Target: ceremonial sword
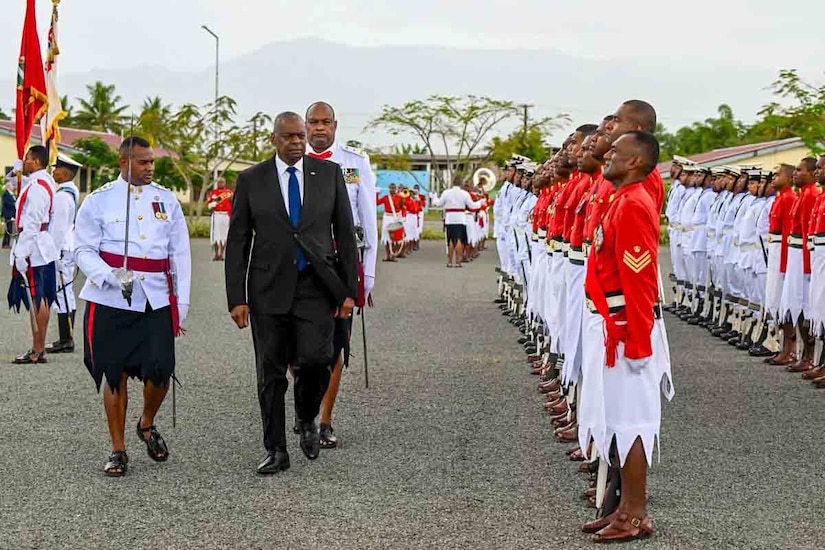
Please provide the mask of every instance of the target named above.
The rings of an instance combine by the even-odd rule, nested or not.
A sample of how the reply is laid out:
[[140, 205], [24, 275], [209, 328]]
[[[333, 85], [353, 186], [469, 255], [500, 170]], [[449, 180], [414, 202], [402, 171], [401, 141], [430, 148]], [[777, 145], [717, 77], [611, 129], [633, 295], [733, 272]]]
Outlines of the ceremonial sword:
[[[360, 309], [361, 322], [362, 326], [362, 339], [364, 354], [364, 360], [365, 388], [369, 389], [368, 356], [367, 341], [366, 332], [365, 313], [369, 297], [365, 295], [365, 303]], [[363, 228], [359, 227], [356, 227], [355, 234], [357, 242], [357, 247], [359, 250], [360, 260], [363, 266], [364, 248], [366, 248], [366, 244], [363, 238]], [[367, 278], [365, 274], [363, 278]]]
[[[128, 158], [126, 200], [126, 211], [123, 262], [122, 267], [115, 269], [114, 273], [121, 285], [122, 295], [131, 308], [134, 277], [134, 273], [128, 269], [129, 230], [130, 226], [131, 197], [132, 153], [133, 141], [129, 144]], [[130, 136], [128, 139], [132, 138], [134, 123], [134, 114], [132, 114], [130, 124]]]

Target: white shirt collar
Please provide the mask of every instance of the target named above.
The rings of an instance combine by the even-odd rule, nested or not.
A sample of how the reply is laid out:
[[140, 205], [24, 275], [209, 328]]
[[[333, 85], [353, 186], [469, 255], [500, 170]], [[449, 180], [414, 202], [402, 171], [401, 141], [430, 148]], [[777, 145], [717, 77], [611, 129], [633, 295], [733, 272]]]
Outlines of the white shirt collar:
[[[276, 168], [279, 175], [285, 174], [289, 165], [284, 161], [276, 154]], [[302, 158], [293, 165], [299, 173], [303, 174], [303, 158]]]

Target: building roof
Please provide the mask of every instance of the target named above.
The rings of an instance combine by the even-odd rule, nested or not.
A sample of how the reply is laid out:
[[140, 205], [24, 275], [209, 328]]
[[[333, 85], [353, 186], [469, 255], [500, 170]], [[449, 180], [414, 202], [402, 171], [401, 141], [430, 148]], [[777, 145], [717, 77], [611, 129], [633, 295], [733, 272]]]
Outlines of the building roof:
[[[708, 152], [687, 156], [688, 159], [704, 167], [711, 167], [731, 163], [738, 163], [756, 157], [762, 156], [803, 146], [802, 139], [797, 137], [760, 143], [718, 149]], [[670, 173], [671, 165], [671, 160], [658, 164], [658, 169], [663, 176]]]
[[[60, 146], [71, 147], [76, 140], [81, 139], [96, 137], [105, 142], [113, 151], [119, 148], [123, 138], [119, 135], [105, 132], [78, 129], [60, 126], [61, 137]], [[13, 135], [15, 131], [15, 122], [7, 119], [0, 122], [0, 130], [5, 130], [9, 132]], [[39, 125], [34, 125], [32, 131], [31, 142], [41, 143], [41, 129]], [[166, 157], [173, 156], [173, 152], [160, 148], [155, 148], [154, 153], [156, 157]]]

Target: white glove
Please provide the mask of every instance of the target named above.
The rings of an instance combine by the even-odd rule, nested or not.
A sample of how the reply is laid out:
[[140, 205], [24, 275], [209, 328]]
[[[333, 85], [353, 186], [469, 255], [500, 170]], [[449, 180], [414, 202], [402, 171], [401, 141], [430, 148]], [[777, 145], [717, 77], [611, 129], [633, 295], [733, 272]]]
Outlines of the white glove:
[[115, 275], [114, 271], [111, 271], [106, 274], [104, 281], [104, 285], [108, 285], [112, 286], [116, 288], [122, 288], [121, 283], [117, 276]]
[[14, 173], [18, 172], [22, 172], [23, 168], [23, 161], [20, 159], [16, 159], [13, 163], [13, 171]]
[[632, 359], [626, 358], [630, 371], [635, 374], [640, 374], [648, 365], [650, 361], [650, 356], [645, 358], [637, 359]]
[[437, 199], [437, 195], [433, 192], [431, 192], [430, 191], [429, 196], [432, 200], [436, 200]]
[[364, 286], [365, 298], [369, 296], [371, 292], [374, 287], [375, 277], [366, 275], [364, 279]]
[[14, 257], [14, 264], [18, 272], [25, 277], [27, 272], [28, 267], [28, 263], [26, 258]]
[[178, 303], [179, 324], [182, 328], [187, 318], [189, 309], [189, 304], [184, 304]]

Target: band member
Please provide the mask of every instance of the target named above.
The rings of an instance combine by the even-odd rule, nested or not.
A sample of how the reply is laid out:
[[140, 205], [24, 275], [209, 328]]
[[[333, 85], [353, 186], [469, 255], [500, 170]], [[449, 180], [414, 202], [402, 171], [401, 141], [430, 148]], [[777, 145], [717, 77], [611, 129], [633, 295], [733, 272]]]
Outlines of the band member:
[[137, 437], [146, 444], [149, 457], [158, 462], [166, 461], [169, 455], [168, 447], [155, 425], [155, 417], [163, 402], [175, 371], [175, 337], [180, 334], [188, 313], [191, 281], [191, 263], [188, 230], [182, 209], [173, 192], [153, 182], [154, 156], [150, 143], [140, 137], [129, 137], [121, 143], [119, 154], [120, 177], [89, 194], [79, 209], [75, 227], [73, 249], [75, 260], [87, 279], [80, 296], [87, 304], [84, 319], [84, 362], [99, 390], [103, 383], [104, 404], [112, 445], [112, 452], [103, 470], [107, 476], [123, 476], [127, 471], [128, 459], [124, 439], [128, 395], [127, 384], [129, 378], [137, 378], [144, 384], [142, 413], [136, 427]]
[[418, 197], [418, 200], [420, 207], [417, 217], [418, 239], [415, 244], [414, 250], [419, 250], [420, 246], [420, 237], [424, 229], [424, 213], [427, 207], [427, 198], [425, 194], [421, 193], [419, 184], [415, 184], [413, 188], [413, 194]]
[[445, 227], [447, 243], [447, 267], [461, 267], [464, 254], [464, 247], [468, 241], [465, 216], [465, 210], [479, 208], [485, 203], [482, 201], [473, 201], [469, 193], [463, 189], [460, 181], [456, 179], [451, 188], [443, 192], [440, 198], [434, 193], [430, 193], [431, 205], [438, 207], [443, 207], [445, 214]]
[[58, 186], [54, 198], [54, 212], [51, 230], [60, 255], [57, 265], [57, 294], [54, 306], [57, 311], [59, 334], [59, 340], [46, 346], [47, 353], [56, 353], [73, 352], [75, 348], [74, 335], [76, 304], [73, 283], [75, 272], [75, 264], [71, 249], [71, 237], [74, 227], [79, 198], [79, 191], [73, 181], [81, 165], [59, 152], [53, 176]]
[[28, 310], [30, 308], [33, 343], [30, 350], [16, 357], [13, 362], [17, 364], [46, 363], [45, 344], [50, 309], [56, 298], [56, 262], [59, 252], [50, 229], [56, 185], [46, 170], [48, 163], [48, 150], [42, 146], [32, 146], [25, 156], [22, 169], [27, 184], [22, 188], [17, 204], [16, 225], [20, 233], [11, 251], [13, 273], [8, 295], [9, 307], [19, 311], [21, 304]]
[[272, 475], [290, 467], [286, 444], [285, 395], [288, 386], [287, 369], [291, 365], [296, 376], [296, 413], [302, 453], [310, 460], [318, 459], [320, 449], [320, 438], [315, 420], [329, 383], [333, 354], [334, 317], [350, 318], [357, 295], [357, 250], [351, 205], [341, 167], [335, 163], [306, 156], [306, 125], [301, 116], [286, 111], [276, 116], [273, 138], [276, 156], [244, 171], [238, 176], [227, 243], [226, 278], [227, 300], [232, 319], [241, 330], [251, 323], [265, 446], [267, 455], [256, 471], [261, 475]]
[[661, 412], [660, 390], [668, 398], [672, 397], [668, 351], [659, 311], [657, 260], [659, 232], [659, 214], [655, 203], [643, 182], [656, 167], [660, 148], [653, 134], [632, 130], [613, 143], [604, 168], [603, 177], [614, 184], [616, 192], [596, 234], [588, 263], [585, 289], [591, 314], [584, 323], [584, 346], [603, 345], [602, 360], [583, 365], [585, 372], [579, 413], [580, 439], [583, 451], [591, 437], [600, 454], [621, 466], [621, 500], [617, 510], [590, 527], [596, 542], [628, 540], [648, 536], [654, 533], [652, 522], [647, 513], [646, 476], [660, 428]]
[[[388, 187], [388, 194], [379, 198], [376, 191], [376, 206], [380, 206], [384, 208], [382, 219], [382, 230], [381, 241], [385, 246], [386, 256], [382, 261], [389, 262], [395, 262], [396, 260], [392, 250], [392, 232], [399, 226], [403, 231], [403, 222], [406, 212], [404, 208], [402, 198], [398, 195], [396, 184], [390, 183]], [[404, 258], [402, 253], [397, 256]]]
[[[334, 109], [328, 103], [316, 102], [309, 107], [306, 114], [308, 140], [307, 155], [316, 158], [327, 159], [340, 165], [345, 181], [357, 237], [359, 242], [359, 285], [356, 306], [364, 308], [374, 285], [378, 243], [375, 196], [375, 180], [368, 155], [354, 148], [340, 144], [336, 141], [337, 125]], [[335, 319], [334, 348], [333, 353], [334, 363], [328, 388], [321, 404], [319, 423], [320, 448], [333, 448], [337, 446], [337, 440], [332, 427], [332, 414], [339, 388], [343, 366], [348, 365], [352, 317]]]
[[210, 191], [207, 201], [207, 206], [211, 213], [210, 236], [213, 252], [213, 261], [223, 261], [224, 257], [232, 203], [233, 191], [226, 187], [226, 179], [221, 175], [216, 181], [215, 188]]

